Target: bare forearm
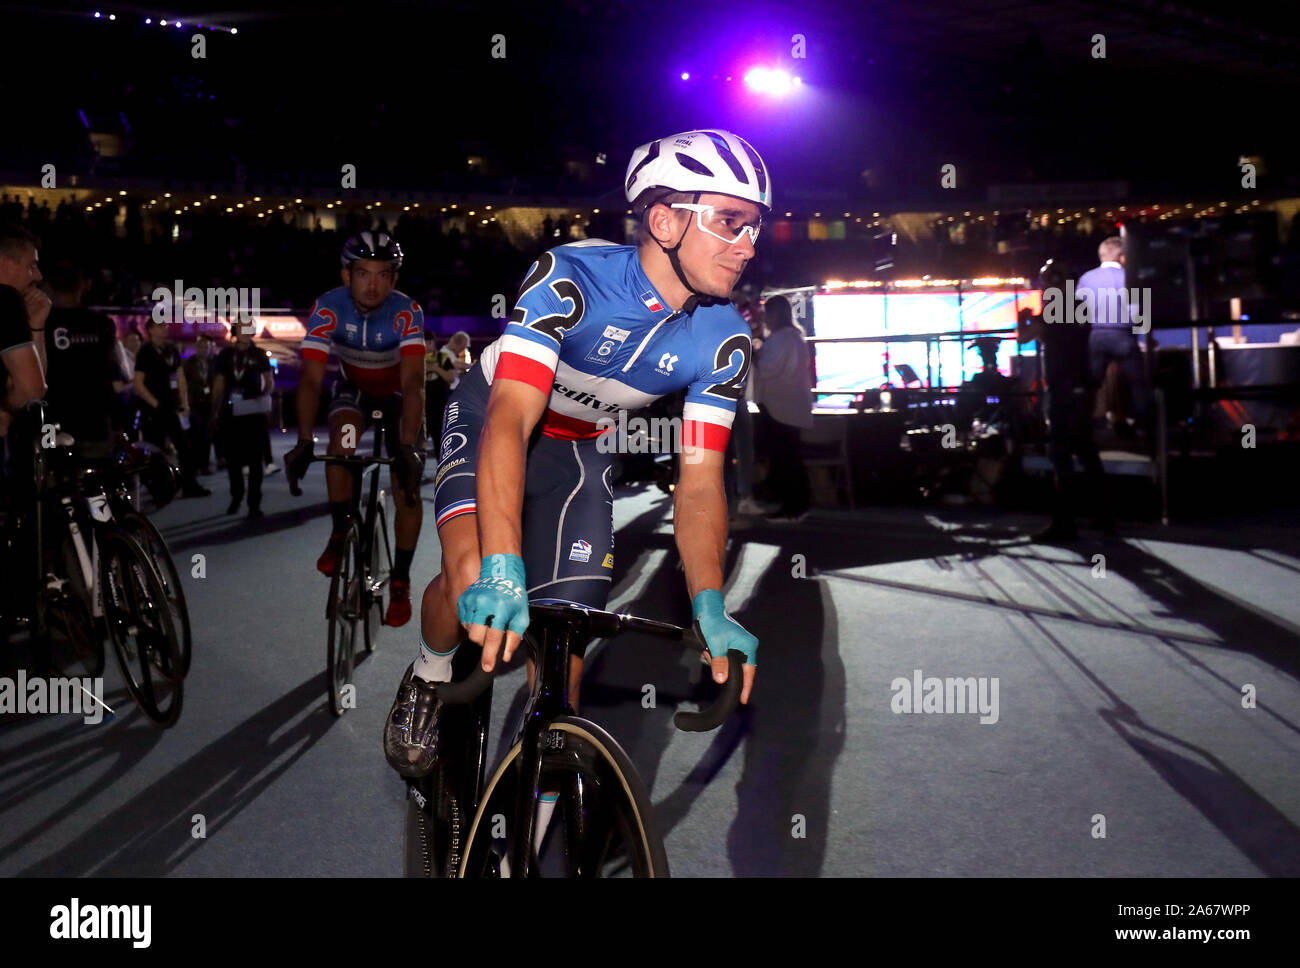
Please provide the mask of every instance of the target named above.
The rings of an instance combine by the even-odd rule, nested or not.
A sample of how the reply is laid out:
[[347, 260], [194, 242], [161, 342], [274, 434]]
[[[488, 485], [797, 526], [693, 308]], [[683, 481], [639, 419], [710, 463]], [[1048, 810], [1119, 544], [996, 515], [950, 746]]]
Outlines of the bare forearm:
[[296, 401], [299, 440], [309, 440], [313, 435], [316, 411], [319, 404], [321, 384], [320, 379], [304, 371], [300, 380]]
[[684, 491], [680, 485], [674, 492], [674, 530], [677, 547], [684, 565], [689, 594], [692, 600], [701, 590], [722, 588], [727, 533], [726, 500], [721, 481], [698, 484]]
[[490, 408], [482, 434], [478, 458], [477, 489], [477, 517], [481, 552], [483, 556], [495, 554], [521, 554], [521, 516], [528, 431], [517, 422], [506, 420], [493, 420]]
[[400, 442], [405, 445], [411, 445], [416, 442], [424, 415], [424, 407], [425, 397], [423, 380], [418, 375], [403, 379], [402, 393], [403, 409], [400, 431]]

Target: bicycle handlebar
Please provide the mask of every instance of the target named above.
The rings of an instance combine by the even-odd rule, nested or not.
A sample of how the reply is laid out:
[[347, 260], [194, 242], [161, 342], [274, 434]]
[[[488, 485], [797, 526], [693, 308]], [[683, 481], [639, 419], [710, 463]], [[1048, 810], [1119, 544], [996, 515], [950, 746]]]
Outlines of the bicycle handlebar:
[[[313, 455], [308, 463], [320, 462], [345, 466], [358, 466], [363, 470], [370, 465], [392, 465], [394, 461], [390, 458], [370, 455], [366, 456], [356, 455], [349, 456], [327, 455]], [[286, 477], [291, 495], [296, 497], [302, 494], [300, 483], [301, 478], [294, 477], [291, 471], [286, 466]]]
[[[630, 615], [565, 605], [534, 605], [529, 606], [533, 623], [539, 619], [572, 620], [582, 615], [578, 632], [588, 638], [612, 637], [627, 631], [639, 632], [676, 641], [685, 647], [698, 653], [706, 652], [707, 646], [696, 625], [683, 627]], [[674, 724], [682, 731], [700, 732], [713, 730], [736, 710], [743, 686], [743, 653], [733, 649], [728, 651], [728, 677], [711, 705], [697, 712], [678, 711], [674, 716]], [[499, 661], [493, 672], [486, 672], [478, 664], [466, 679], [453, 683], [439, 683], [437, 687], [438, 697], [447, 704], [466, 704], [472, 702], [482, 694], [502, 666]]]

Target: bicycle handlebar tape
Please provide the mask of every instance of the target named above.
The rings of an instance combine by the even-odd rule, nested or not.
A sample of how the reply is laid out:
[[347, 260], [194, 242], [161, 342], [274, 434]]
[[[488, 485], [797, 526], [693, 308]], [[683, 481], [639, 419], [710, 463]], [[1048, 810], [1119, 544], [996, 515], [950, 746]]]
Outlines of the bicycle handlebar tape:
[[[492, 681], [494, 673], [484, 671], [480, 664], [476, 664], [470, 675], [465, 679], [458, 682], [438, 683], [436, 687], [438, 697], [443, 703], [455, 705], [472, 703], [481, 695]], [[500, 668], [501, 662], [496, 667]]]
[[738, 706], [743, 684], [743, 666], [746, 658], [739, 650], [731, 649], [727, 652], [728, 666], [728, 674], [726, 682], [720, 687], [719, 695], [713, 704], [697, 712], [679, 711], [674, 716], [674, 723], [681, 731], [700, 732], [710, 731], [716, 728], [732, 714]]

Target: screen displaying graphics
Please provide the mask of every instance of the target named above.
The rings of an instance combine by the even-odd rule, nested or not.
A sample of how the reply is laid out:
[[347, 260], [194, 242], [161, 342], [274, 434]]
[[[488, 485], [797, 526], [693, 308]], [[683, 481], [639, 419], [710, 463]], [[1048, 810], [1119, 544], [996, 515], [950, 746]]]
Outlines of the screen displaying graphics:
[[[960, 332], [974, 339], [982, 332], [1015, 328], [1019, 308], [1041, 313], [1041, 292], [1036, 290], [965, 291], [943, 290], [881, 293], [817, 293], [812, 298], [816, 337], [902, 336]], [[816, 389], [864, 390], [881, 386], [885, 381], [885, 365], [889, 364], [889, 382], [896, 386], [903, 382], [896, 367], [905, 364], [911, 367], [923, 386], [927, 381], [927, 342], [904, 341], [895, 343], [815, 343]], [[929, 344], [929, 383], [934, 386], [958, 386], [982, 367], [976, 349], [964, 339], [936, 341]], [[1010, 357], [1016, 351], [1013, 341], [1005, 341], [998, 351], [999, 371], [1010, 376]], [[818, 406], [848, 406], [851, 397], [820, 397]], [[1036, 348], [1031, 344], [1021, 347], [1021, 355], [1031, 355]]]
[[[814, 344], [814, 358], [818, 388], [841, 390], [857, 390], [881, 386], [885, 381], [884, 372], [885, 346], [878, 343], [819, 344]], [[812, 309], [816, 336], [821, 337], [845, 337], [879, 335], [884, 332], [884, 296], [879, 294], [814, 294]], [[816, 405], [826, 407], [847, 407], [853, 402], [850, 396], [827, 396], [816, 398]]]

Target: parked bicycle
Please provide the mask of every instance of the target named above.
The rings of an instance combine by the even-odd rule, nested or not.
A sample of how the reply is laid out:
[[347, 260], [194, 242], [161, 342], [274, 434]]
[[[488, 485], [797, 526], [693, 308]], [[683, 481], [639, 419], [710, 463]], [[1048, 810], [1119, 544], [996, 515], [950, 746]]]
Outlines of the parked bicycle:
[[[697, 629], [557, 602], [534, 602], [530, 608], [530, 626], [524, 640], [537, 664], [536, 682], [516, 741], [484, 783], [492, 677], [477, 663], [478, 650], [464, 647], [457, 651], [454, 673], [469, 677], [440, 686], [439, 761], [432, 772], [419, 780], [408, 779], [407, 874], [413, 876], [463, 877], [542, 876], [543, 870], [569, 877], [667, 877], [668, 860], [648, 794], [629, 757], [609, 733], [595, 723], [577, 716], [567, 694], [570, 653], [591, 639], [633, 631], [664, 638], [699, 654], [706, 649]], [[728, 678], [712, 706], [700, 712], [676, 712], [673, 723], [685, 732], [714, 730], [737, 708], [743, 681], [743, 654], [730, 650]], [[545, 835], [555, 849], [545, 852], [546, 841], [534, 843], [539, 800], [549, 790], [560, 794]]]
[[[148, 460], [129, 461], [134, 451], [120, 451], [107, 460], [89, 461], [79, 454], [74, 439], [57, 431], [53, 442], [38, 437], [33, 459], [34, 497], [30, 514], [10, 514], [5, 531], [5, 551], [11, 561], [30, 553], [27, 564], [15, 563], [34, 578], [25, 588], [32, 592], [27, 610], [13, 593], [24, 586], [14, 582], [4, 609], [9, 627], [26, 625], [47, 648], [61, 641], [74, 652], [84, 675], [97, 676], [103, 671], [105, 635], [112, 643], [130, 695], [150, 720], [165, 728], [174, 725], [180, 714], [191, 649], [188, 613], [180, 583], [164, 540], [150, 521], [129, 503], [130, 475], [149, 472], [152, 466]], [[37, 427], [45, 428], [43, 404], [36, 402], [27, 408]]]
[[[368, 456], [313, 456], [312, 461], [346, 467], [353, 475], [352, 505], [336, 572], [331, 579], [326, 614], [329, 625], [327, 648], [327, 676], [331, 711], [339, 717], [352, 705], [353, 675], [355, 663], [357, 621], [362, 623], [366, 654], [374, 651], [384, 614], [384, 594], [392, 568], [392, 541], [388, 527], [387, 493], [379, 484], [379, 467], [392, 464], [392, 459], [382, 456], [384, 430], [382, 411], [376, 411], [371, 414], [375, 425], [373, 454]], [[369, 484], [364, 513], [359, 515], [361, 491], [368, 476]], [[289, 488], [294, 496], [301, 496], [300, 481], [289, 475]]]

